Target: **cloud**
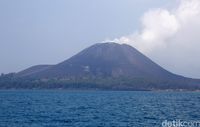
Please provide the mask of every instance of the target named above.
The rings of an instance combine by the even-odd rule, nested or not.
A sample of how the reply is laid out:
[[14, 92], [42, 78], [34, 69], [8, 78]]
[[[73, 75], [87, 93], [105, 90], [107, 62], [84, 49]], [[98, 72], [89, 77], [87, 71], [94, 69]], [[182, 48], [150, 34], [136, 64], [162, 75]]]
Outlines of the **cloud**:
[[161, 65], [170, 70], [176, 73], [182, 74], [186, 76], [195, 77], [200, 77], [200, 72], [197, 72], [197, 70], [200, 70], [200, 59], [199, 61], [200, 53], [200, 49], [199, 51], [200, 45], [200, 0], [178, 0], [179, 4], [175, 7], [171, 9], [159, 8], [151, 9], [144, 14], [141, 19], [141, 30], [138, 30], [131, 34], [112, 40], [119, 43], [125, 43], [131, 45], [139, 50], [154, 60]]

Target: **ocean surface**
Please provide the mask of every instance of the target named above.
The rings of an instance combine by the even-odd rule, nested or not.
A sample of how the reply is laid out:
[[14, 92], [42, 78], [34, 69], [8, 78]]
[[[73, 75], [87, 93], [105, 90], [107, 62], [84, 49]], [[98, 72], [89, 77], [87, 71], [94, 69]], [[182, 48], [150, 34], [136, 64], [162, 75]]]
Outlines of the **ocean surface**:
[[54, 90], [11, 90], [9, 91], [0, 91], [0, 127], [160, 127], [164, 126], [163, 122], [176, 120], [189, 121], [196, 121], [200, 120], [200, 92], [143, 92], [121, 91], [76, 91]]

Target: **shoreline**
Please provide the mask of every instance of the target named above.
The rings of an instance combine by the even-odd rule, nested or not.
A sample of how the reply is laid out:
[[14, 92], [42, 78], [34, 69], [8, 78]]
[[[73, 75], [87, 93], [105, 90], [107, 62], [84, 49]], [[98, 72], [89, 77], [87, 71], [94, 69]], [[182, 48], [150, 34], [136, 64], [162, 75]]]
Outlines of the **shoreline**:
[[168, 89], [164, 90], [160, 89], [152, 90], [118, 90], [110, 89], [106, 90], [102, 89], [59, 89], [61, 88], [53, 89], [24, 89], [18, 88], [20, 89], [12, 88], [10, 89], [0, 89], [0, 93], [2, 91], [63, 91], [78, 92], [95, 92], [99, 91], [106, 92], [121, 92], [119, 91], [124, 92], [181, 92], [179, 93], [186, 92], [200, 92], [200, 90], [191, 90], [179, 89], [173, 90], [175, 89]]

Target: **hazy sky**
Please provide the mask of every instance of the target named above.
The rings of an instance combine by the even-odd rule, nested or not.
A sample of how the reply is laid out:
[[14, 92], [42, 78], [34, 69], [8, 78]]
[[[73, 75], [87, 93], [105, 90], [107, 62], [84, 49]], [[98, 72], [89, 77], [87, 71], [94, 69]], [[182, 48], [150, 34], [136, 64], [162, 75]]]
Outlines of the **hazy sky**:
[[[132, 45], [144, 53], [160, 65], [172, 72], [186, 76], [193, 77], [200, 77], [200, 63], [199, 56], [200, 52], [196, 49], [200, 47], [199, 30], [188, 28], [189, 21], [184, 25], [185, 20], [178, 17], [180, 13], [177, 8], [181, 8], [181, 1], [189, 1], [187, 0], [0, 0], [0, 73], [17, 72], [33, 65], [42, 64], [55, 64], [67, 59], [81, 50], [95, 43], [114, 39], [118, 42], [124, 42]], [[141, 36], [146, 35], [152, 35], [152, 32], [156, 37], [152, 39], [152, 36], [147, 36], [148, 41], [141, 39]], [[194, 9], [196, 15], [191, 15], [197, 18], [199, 6]], [[197, 28], [200, 24], [191, 22], [194, 24], [191, 28]], [[188, 0], [194, 2], [192, 6], [198, 4], [198, 0]], [[165, 44], [166, 41], [173, 45], [169, 46]], [[181, 38], [188, 36], [191, 36], [186, 39]], [[192, 18], [183, 16], [183, 18]]]

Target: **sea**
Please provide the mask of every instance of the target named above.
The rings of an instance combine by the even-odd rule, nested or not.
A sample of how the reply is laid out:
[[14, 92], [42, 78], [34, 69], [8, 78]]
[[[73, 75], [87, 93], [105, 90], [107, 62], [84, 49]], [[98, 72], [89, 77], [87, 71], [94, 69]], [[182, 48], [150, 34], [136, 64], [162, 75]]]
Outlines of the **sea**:
[[52, 90], [0, 90], [0, 127], [180, 127], [192, 127], [196, 126], [200, 127], [200, 92], [178, 92], [156, 91], [94, 91]]

